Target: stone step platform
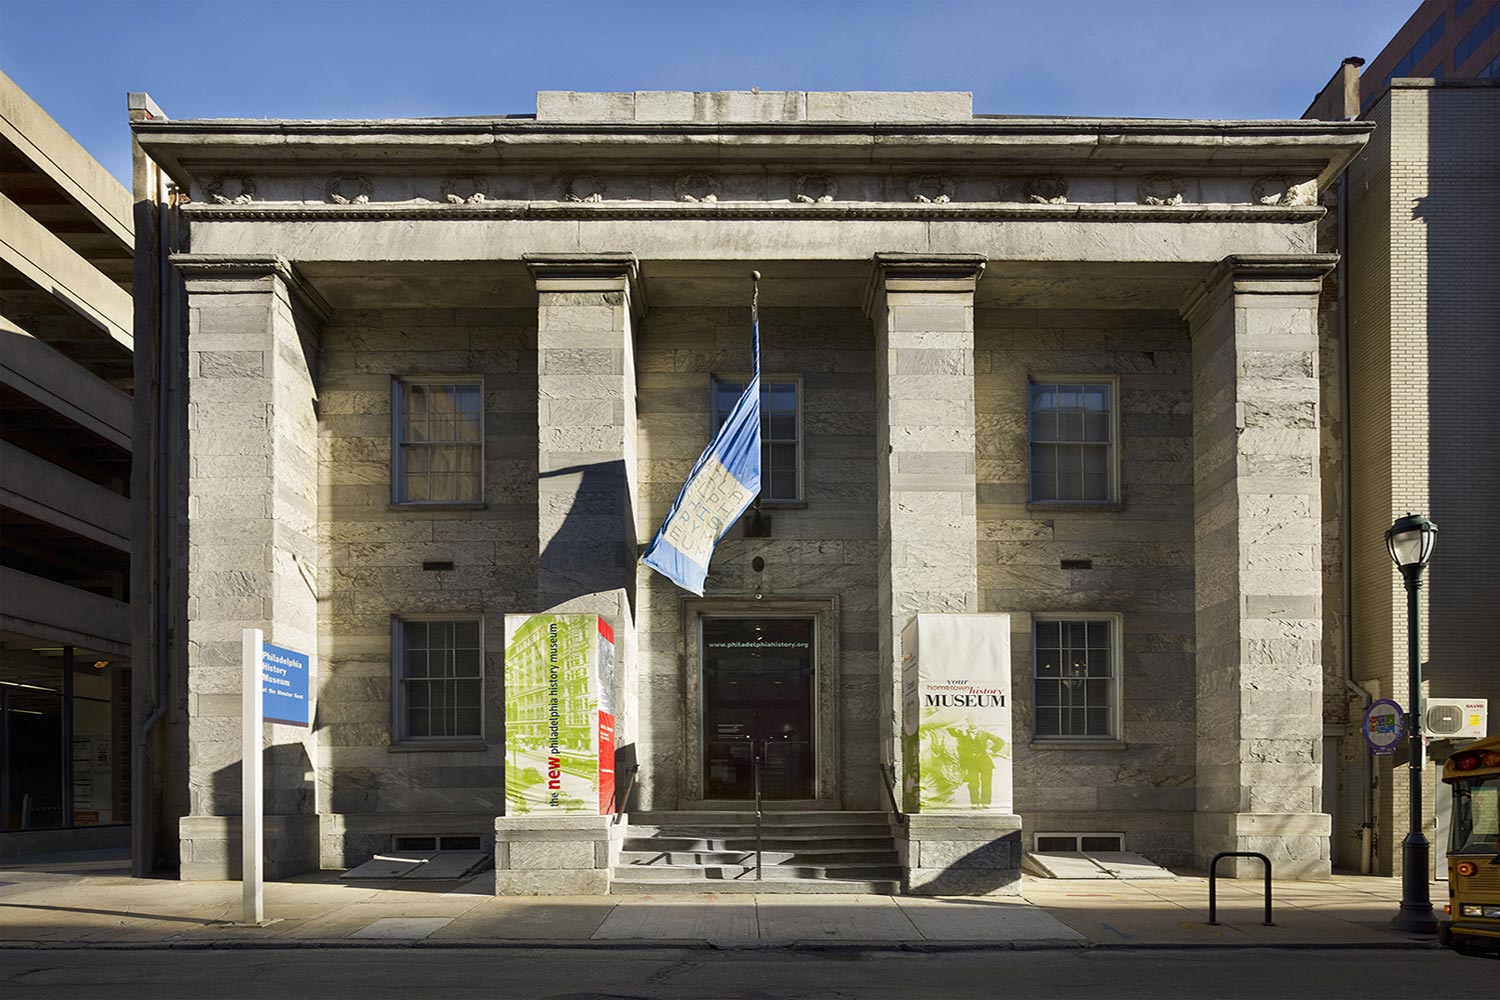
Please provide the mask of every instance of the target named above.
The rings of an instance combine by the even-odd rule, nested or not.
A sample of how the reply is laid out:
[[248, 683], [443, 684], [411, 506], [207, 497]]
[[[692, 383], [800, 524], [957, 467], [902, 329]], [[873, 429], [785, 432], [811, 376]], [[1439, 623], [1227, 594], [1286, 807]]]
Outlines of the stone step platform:
[[901, 874], [890, 815], [879, 812], [787, 811], [764, 814], [761, 821], [764, 878], [756, 880], [756, 818], [752, 811], [712, 811], [632, 814], [619, 862], [613, 870], [613, 893], [706, 892], [830, 893], [894, 894], [900, 892]]
[[713, 881], [698, 879], [675, 881], [645, 881], [617, 875], [611, 886], [611, 893], [625, 895], [714, 894], [834, 894], [899, 895], [901, 891], [899, 879], [880, 880], [790, 879], [773, 879], [755, 880], [753, 874], [746, 879], [730, 881]]
[[[764, 826], [776, 825], [806, 827], [825, 825], [870, 825], [888, 828], [892, 817], [888, 812], [872, 811], [784, 810], [779, 812], [769, 808], [763, 811], [762, 820]], [[726, 824], [754, 824], [755, 816], [753, 810], [682, 810], [678, 811], [656, 811], [631, 813], [628, 817], [631, 826], [704, 825], [717, 827]]]
[[[747, 864], [725, 865], [673, 865], [655, 864], [628, 866], [629, 879], [641, 881], [755, 881], [755, 864]], [[894, 865], [842, 866], [776, 865], [766, 864], [765, 878], [777, 881], [792, 879], [825, 880], [899, 880], [901, 870]], [[626, 870], [627, 866], [621, 866], [617, 871]]]
[[[661, 853], [722, 852], [752, 852], [758, 847], [753, 831], [748, 834], [739, 834], [728, 838], [712, 836], [661, 836], [643, 837], [627, 836], [623, 845], [624, 851], [652, 851]], [[894, 839], [890, 834], [859, 837], [841, 836], [834, 838], [772, 834], [768, 831], [760, 840], [763, 851], [795, 852], [820, 849], [835, 850], [894, 850]]]
[[[897, 865], [898, 857], [894, 850], [875, 848], [866, 850], [811, 850], [793, 851], [763, 850], [763, 860], [766, 865], [809, 865], [822, 867], [852, 865]], [[622, 865], [645, 865], [652, 864], [675, 865], [754, 865], [755, 851], [749, 850], [683, 852], [654, 850], [623, 850], [619, 860]]]

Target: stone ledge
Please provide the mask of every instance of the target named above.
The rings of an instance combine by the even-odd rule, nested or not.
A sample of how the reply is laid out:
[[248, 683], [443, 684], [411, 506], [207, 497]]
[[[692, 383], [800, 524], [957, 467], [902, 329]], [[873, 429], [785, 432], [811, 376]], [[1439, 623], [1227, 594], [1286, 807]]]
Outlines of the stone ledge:
[[536, 121], [579, 123], [622, 122], [701, 122], [746, 123], [821, 121], [834, 122], [965, 122], [973, 120], [972, 93], [936, 91], [902, 92], [733, 91], [711, 92], [669, 91], [603, 92], [539, 91], [536, 100]]

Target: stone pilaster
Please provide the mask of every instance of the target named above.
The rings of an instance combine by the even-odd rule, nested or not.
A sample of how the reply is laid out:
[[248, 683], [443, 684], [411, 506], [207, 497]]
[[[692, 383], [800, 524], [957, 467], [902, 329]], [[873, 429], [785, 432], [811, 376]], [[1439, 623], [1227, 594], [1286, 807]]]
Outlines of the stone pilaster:
[[878, 254], [867, 305], [875, 332], [877, 495], [881, 684], [884, 703], [882, 739], [887, 763], [900, 763], [901, 631], [917, 612], [977, 612], [975, 436], [973, 296], [985, 260], [978, 255], [938, 255]]
[[630, 255], [538, 256], [526, 258], [538, 291], [539, 556], [538, 611], [616, 613], [615, 591], [624, 590], [633, 599], [637, 559], [634, 514], [636, 475], [636, 428], [633, 326], [640, 296], [635, 280], [637, 263]]
[[[1321, 509], [1319, 463], [1318, 298], [1323, 278], [1335, 264], [1329, 254], [1300, 257], [1232, 257], [1223, 261], [1182, 311], [1191, 326], [1194, 397], [1194, 475], [1197, 787], [1194, 852], [1200, 867], [1219, 851], [1259, 851], [1271, 858], [1277, 877], [1318, 878], [1330, 875], [1329, 817], [1321, 812]], [[1258, 862], [1237, 862], [1220, 870], [1259, 876]]]
[[[637, 438], [634, 326], [643, 308], [635, 258], [628, 254], [536, 255], [525, 258], [538, 291], [538, 612], [596, 613], [610, 622], [616, 636], [615, 703], [618, 774], [636, 760], [636, 689], [637, 638], [635, 621]], [[557, 817], [505, 817], [497, 820], [497, 892], [501, 894], [560, 894], [607, 891], [609, 866], [619, 846], [601, 817]]]
[[[975, 451], [974, 292], [985, 262], [981, 255], [877, 254], [868, 306], [875, 333], [877, 513], [883, 761], [902, 774], [901, 632], [918, 612], [978, 612]], [[1013, 894], [1019, 891], [1019, 819], [1012, 814], [924, 815], [905, 817], [900, 844], [905, 890], [915, 894]]]
[[[238, 878], [238, 819], [240, 812], [241, 629], [261, 628], [267, 641], [311, 654], [316, 676], [318, 617], [318, 498], [316, 382], [318, 325], [326, 314], [285, 260], [273, 257], [236, 258], [184, 255], [172, 259], [185, 280], [189, 313], [187, 439], [190, 533], [188, 557], [188, 682], [190, 815], [182, 820], [182, 878]], [[311, 779], [315, 754], [312, 729], [270, 724], [265, 754], [268, 877], [318, 867], [316, 796]]]

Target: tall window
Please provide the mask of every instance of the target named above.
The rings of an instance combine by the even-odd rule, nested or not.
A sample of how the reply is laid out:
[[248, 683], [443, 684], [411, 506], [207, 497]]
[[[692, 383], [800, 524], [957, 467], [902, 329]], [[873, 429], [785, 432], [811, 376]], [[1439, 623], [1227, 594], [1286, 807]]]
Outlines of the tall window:
[[[763, 376], [761, 391], [762, 476], [760, 497], [765, 501], [797, 501], [801, 500], [799, 382], [795, 380], [766, 380]], [[745, 387], [746, 382], [715, 378], [713, 384], [713, 428], [715, 432], [722, 426]]]
[[483, 456], [483, 385], [478, 379], [461, 381], [445, 380], [404, 380], [397, 382], [395, 467], [393, 477], [393, 495], [396, 503], [477, 503], [483, 500], [482, 460]]
[[1030, 456], [1030, 497], [1033, 502], [1110, 502], [1117, 499], [1116, 468], [1116, 387], [1113, 380], [1102, 379], [1083, 381], [1037, 380], [1030, 385], [1029, 416]]
[[396, 624], [396, 739], [411, 740], [481, 738], [483, 734], [483, 689], [481, 627], [478, 619], [402, 619]]
[[1111, 617], [1062, 616], [1036, 616], [1033, 627], [1034, 656], [1033, 717], [1036, 740], [1111, 740], [1119, 738], [1119, 689], [1118, 684], [1119, 620]]

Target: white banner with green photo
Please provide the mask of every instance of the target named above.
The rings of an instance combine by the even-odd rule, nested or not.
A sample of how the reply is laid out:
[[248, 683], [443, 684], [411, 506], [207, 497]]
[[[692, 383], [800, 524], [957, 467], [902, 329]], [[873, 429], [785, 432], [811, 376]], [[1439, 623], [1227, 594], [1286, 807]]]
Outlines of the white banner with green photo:
[[918, 614], [902, 634], [902, 686], [904, 706], [905, 811], [916, 813], [981, 811], [1008, 814], [1013, 812], [1010, 615], [1006, 614]]

